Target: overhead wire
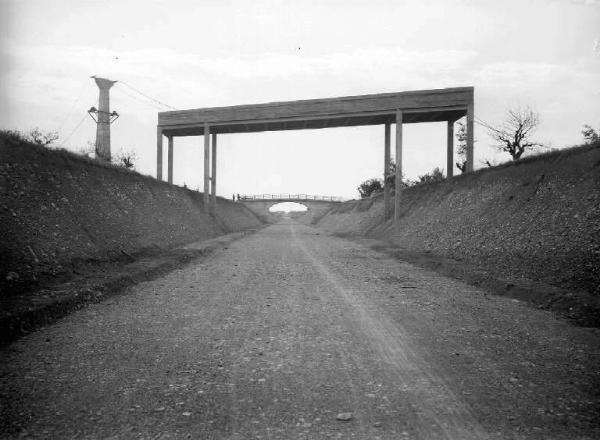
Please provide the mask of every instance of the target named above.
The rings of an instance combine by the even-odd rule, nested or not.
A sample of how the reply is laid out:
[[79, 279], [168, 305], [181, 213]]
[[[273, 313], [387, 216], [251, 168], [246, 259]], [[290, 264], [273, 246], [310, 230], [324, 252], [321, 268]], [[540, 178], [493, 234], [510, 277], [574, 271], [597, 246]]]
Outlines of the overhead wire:
[[84, 114], [80, 121], [78, 123], [68, 136], [67, 136], [59, 146], [59, 148], [62, 148], [64, 144], [68, 141], [79, 128], [84, 121], [87, 116], [87, 114]]
[[87, 84], [87, 78], [86, 81], [82, 83], [82, 86], [79, 91], [77, 97], [73, 102], [69, 110], [66, 115], [63, 119], [59, 126], [58, 131], [60, 132], [69, 118], [70, 118], [74, 111], [76, 106], [79, 102], [84, 94]]
[[495, 129], [493, 126], [482, 119], [474, 115], [473, 122], [488, 129], [495, 130]]
[[474, 117], [474, 122], [482, 126], [488, 130], [492, 132], [494, 132], [498, 133], [500, 130], [500, 129], [493, 126], [480, 118], [476, 117]]
[[489, 126], [489, 124], [480, 118], [476, 116], [474, 118], [474, 122], [479, 124], [480, 125], [487, 127]]
[[121, 88], [115, 88], [115, 91], [128, 97], [140, 103], [159, 110], [163, 110], [164, 108], [152, 102], [148, 102], [147, 100], [143, 100], [138, 97], [127, 91], [127, 89]]
[[149, 100], [167, 108], [174, 110], [178, 110], [178, 109], [157, 99], [150, 96], [144, 93], [127, 83], [127, 82], [121, 80], [116, 84], [122, 84], [130, 89], [135, 92]]

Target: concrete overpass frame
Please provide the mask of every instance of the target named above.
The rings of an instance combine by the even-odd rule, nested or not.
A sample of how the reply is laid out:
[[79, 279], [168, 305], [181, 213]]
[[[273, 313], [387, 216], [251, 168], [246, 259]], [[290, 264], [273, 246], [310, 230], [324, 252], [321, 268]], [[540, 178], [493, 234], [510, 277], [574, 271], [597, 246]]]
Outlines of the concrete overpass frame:
[[[216, 208], [216, 176], [217, 134], [306, 129], [367, 125], [384, 125], [385, 135], [383, 168], [385, 178], [389, 174], [391, 125], [395, 123], [396, 137], [395, 145], [396, 161], [396, 194], [400, 194], [403, 173], [402, 164], [402, 128], [404, 123], [434, 122], [447, 121], [447, 175], [452, 177], [454, 164], [454, 122], [466, 115], [467, 139], [467, 172], [473, 171], [474, 87], [461, 87], [443, 89], [425, 90], [320, 99], [208, 108], [162, 112], [158, 113], [157, 140], [157, 179], [162, 180], [163, 168], [163, 135], [168, 138], [167, 180], [172, 183], [173, 177], [173, 138], [180, 136], [203, 136], [204, 152], [204, 195], [205, 209], [214, 212]], [[384, 198], [386, 217], [391, 211], [391, 189], [385, 180]], [[394, 219], [398, 220], [400, 208], [400, 198], [395, 196]]]

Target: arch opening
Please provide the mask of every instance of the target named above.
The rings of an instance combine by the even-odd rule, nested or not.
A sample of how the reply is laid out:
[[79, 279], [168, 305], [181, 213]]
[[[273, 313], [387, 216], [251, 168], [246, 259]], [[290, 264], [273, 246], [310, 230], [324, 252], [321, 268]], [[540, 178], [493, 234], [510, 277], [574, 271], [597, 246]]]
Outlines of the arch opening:
[[269, 212], [274, 213], [283, 213], [306, 212], [309, 208], [303, 204], [294, 202], [280, 202], [282, 203], [277, 203], [273, 205], [269, 208]]

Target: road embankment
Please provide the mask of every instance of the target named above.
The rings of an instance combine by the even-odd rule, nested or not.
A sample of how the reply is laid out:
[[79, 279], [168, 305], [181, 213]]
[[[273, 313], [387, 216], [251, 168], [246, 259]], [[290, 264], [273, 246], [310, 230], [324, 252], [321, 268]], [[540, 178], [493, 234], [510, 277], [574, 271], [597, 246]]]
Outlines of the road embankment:
[[259, 227], [262, 222], [243, 205], [218, 198], [217, 216], [205, 214], [202, 193], [168, 184], [123, 168], [104, 164], [61, 150], [51, 150], [22, 141], [4, 132], [0, 139], [0, 289], [2, 297], [29, 290], [47, 282], [62, 281], [92, 266], [109, 262], [127, 262], [192, 242], [209, 239], [228, 233]]
[[381, 196], [363, 200], [346, 202], [326, 215], [317, 225], [340, 235], [363, 236], [384, 240], [407, 254], [428, 255], [432, 258], [447, 259], [483, 270], [495, 277], [511, 280], [506, 287], [510, 290], [510, 285], [530, 281], [573, 291], [584, 292], [597, 300], [600, 296], [600, 148], [596, 146], [584, 146], [553, 152], [497, 167], [459, 176], [440, 182], [415, 186], [402, 191], [399, 225], [395, 231], [392, 221], [383, 221], [383, 201]]

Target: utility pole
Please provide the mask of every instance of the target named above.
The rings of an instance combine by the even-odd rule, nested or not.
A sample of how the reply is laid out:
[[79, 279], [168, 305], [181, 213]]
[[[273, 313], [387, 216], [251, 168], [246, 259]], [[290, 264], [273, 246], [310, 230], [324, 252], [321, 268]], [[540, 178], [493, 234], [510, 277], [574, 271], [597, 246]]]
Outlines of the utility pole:
[[95, 148], [96, 158], [109, 162], [111, 161], [110, 125], [113, 122], [119, 117], [117, 111], [110, 112], [109, 97], [109, 91], [113, 84], [117, 82], [108, 79], [92, 76], [94, 79], [99, 89], [99, 108], [92, 107], [87, 111], [97, 124], [97, 128]]

